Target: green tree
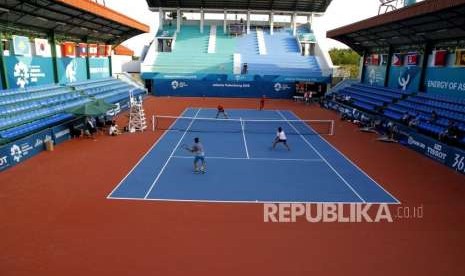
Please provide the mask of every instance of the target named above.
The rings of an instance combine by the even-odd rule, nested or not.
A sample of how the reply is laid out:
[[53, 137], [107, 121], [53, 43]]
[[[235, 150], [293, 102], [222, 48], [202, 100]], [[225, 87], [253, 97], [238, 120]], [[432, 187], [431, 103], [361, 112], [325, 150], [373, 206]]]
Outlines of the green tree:
[[347, 72], [351, 78], [356, 78], [359, 73], [359, 67], [360, 55], [351, 49], [340, 49], [334, 48], [329, 51], [333, 64], [337, 66], [340, 66], [340, 70]]

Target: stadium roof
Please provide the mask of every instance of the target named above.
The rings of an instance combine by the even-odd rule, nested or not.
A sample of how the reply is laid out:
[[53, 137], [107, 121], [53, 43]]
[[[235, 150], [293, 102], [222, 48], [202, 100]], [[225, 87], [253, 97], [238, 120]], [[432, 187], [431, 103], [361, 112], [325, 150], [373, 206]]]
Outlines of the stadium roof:
[[0, 26], [7, 28], [19, 28], [29, 31], [41, 33], [47, 33], [53, 30], [58, 34], [81, 38], [86, 38], [90, 41], [104, 42], [112, 44], [117, 44], [129, 38], [139, 34], [149, 32], [148, 26], [104, 6], [88, 0], [36, 0], [32, 1], [14, 0], [4, 0], [0, 2]]
[[425, 1], [378, 16], [367, 19], [353, 24], [329, 31], [327, 37], [337, 40], [347, 45], [360, 53], [367, 49], [394, 45], [422, 44], [428, 42], [436, 42], [465, 38], [465, 0], [425, 0]]
[[152, 8], [185, 8], [199, 9], [201, 8], [215, 10], [219, 9], [236, 10], [270, 11], [272, 10], [276, 11], [301, 12], [305, 13], [312, 12], [325, 12], [332, 0], [260, 0], [256, 1], [248, 0], [147, 0], [149, 7]]

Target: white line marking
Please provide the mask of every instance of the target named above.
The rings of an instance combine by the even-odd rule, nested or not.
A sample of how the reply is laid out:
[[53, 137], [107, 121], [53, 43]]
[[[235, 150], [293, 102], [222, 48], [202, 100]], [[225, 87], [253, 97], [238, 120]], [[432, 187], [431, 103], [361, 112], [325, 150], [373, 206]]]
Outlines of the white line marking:
[[[205, 158], [208, 159], [212, 159], [233, 160], [248, 160], [269, 161], [292, 161], [313, 162], [324, 162], [324, 160], [320, 159], [296, 159], [288, 158], [290, 159], [284, 158], [253, 158], [235, 157], [231, 157], [213, 156], [209, 156]], [[172, 158], [183, 159], [190, 159], [193, 157], [189, 156], [172, 156]]]
[[239, 200], [235, 201], [231, 200], [215, 200], [193, 199], [168, 199], [146, 198], [129, 198], [117, 197], [113, 197], [109, 199], [120, 200], [126, 200], [145, 201], [168, 202], [177, 202], [200, 203], [209, 203], [240, 204], [238, 203], [245, 204], [243, 203], [250, 204], [262, 204], [269, 203], [282, 204], [280, 203], [287, 204], [379, 204], [396, 205], [401, 204], [397, 202], [370, 202], [348, 201], [266, 201], [260, 200], [256, 201], [248, 200]]
[[[342, 176], [323, 156], [304, 136], [289, 122], [288, 121], [289, 126], [291, 126], [296, 132], [305, 142], [308, 145], [314, 150], [317, 154], [333, 171], [352, 191], [355, 195], [361, 199], [364, 203], [366, 202], [356, 191]], [[285, 116], [279, 111], [275, 111], [285, 120], [286, 120]]]
[[[360, 171], [367, 177], [383, 190], [385, 192], [395, 200], [396, 200], [398, 204], [401, 204], [401, 201], [400, 201], [389, 192], [381, 185], [370, 176], [356, 164], [345, 155], [338, 149], [325, 139], [325, 138], [321, 136], [318, 138], [320, 138], [327, 144], [342, 156], [350, 163]], [[292, 111], [287, 111], [289, 112], [296, 118], [300, 118]]]
[[196, 113], [193, 119], [188, 126], [181, 137], [167, 160], [154, 181], [146, 194], [144, 198], [146, 199], [151, 192], [157, 182], [161, 176], [168, 164], [174, 154], [185, 136], [192, 125], [194, 123], [195, 119], [197, 116], [201, 109], [202, 108], [199, 108]]
[[247, 159], [250, 159], [249, 153], [247, 145], [247, 142], [245, 134], [244, 123], [241, 117], [240, 120], [242, 132], [244, 143]]
[[[127, 178], [145, 158], [154, 148], [164, 137], [168, 131], [165, 131], [149, 149], [138, 161], [126, 175], [119, 183], [110, 193], [107, 197], [107, 198], [111, 198], [111, 196], [122, 184]], [[186, 110], [189, 110], [189, 108], [186, 108], [181, 114], [181, 115], [185, 114]], [[174, 120], [170, 127], [172, 126], [177, 122], [175, 121]]]

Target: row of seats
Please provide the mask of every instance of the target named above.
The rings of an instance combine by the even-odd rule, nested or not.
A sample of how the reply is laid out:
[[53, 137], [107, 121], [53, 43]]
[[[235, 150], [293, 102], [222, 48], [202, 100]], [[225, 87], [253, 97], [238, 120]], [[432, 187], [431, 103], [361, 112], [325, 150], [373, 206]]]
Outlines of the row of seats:
[[61, 102], [70, 101], [82, 97], [82, 95], [78, 92], [65, 92], [67, 93], [59, 94], [56, 96], [46, 97], [38, 99], [34, 101], [32, 100], [24, 102], [17, 103], [9, 105], [0, 105], [0, 119], [4, 116], [10, 116], [18, 113], [32, 110], [47, 106], [58, 104]]
[[70, 109], [87, 103], [95, 99], [102, 99], [109, 103], [116, 103], [128, 98], [130, 89], [136, 96], [146, 92], [143, 90], [135, 87], [123, 81], [112, 78], [103, 79], [69, 84], [65, 86], [55, 85], [48, 85], [35, 87], [27, 90], [8, 90], [9, 96], [4, 96], [0, 97], [0, 138], [5, 139], [10, 141], [35, 132], [73, 118], [73, 115], [66, 111]]
[[[377, 113], [381, 111], [384, 116], [397, 121], [401, 121], [406, 113], [412, 118], [416, 118], [418, 122], [416, 126], [420, 131], [431, 135], [437, 138], [439, 134], [444, 132], [452, 121], [457, 124], [458, 128], [465, 132], [465, 104], [460, 101], [454, 102], [450, 102], [443, 100], [433, 100], [439, 96], [430, 97], [425, 94], [409, 94], [404, 91], [362, 84], [354, 84], [334, 92], [340, 95], [349, 95], [351, 98], [350, 104], [355, 107]], [[437, 118], [432, 117], [433, 111], [437, 114]], [[465, 145], [465, 136], [462, 141]]]

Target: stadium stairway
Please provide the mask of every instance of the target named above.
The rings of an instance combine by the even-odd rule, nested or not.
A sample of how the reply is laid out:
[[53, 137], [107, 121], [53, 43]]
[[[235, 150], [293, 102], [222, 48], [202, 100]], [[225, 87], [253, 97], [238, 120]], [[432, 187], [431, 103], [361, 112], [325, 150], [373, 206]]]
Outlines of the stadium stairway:
[[272, 36], [268, 32], [264, 32], [267, 55], [260, 55], [255, 31], [238, 39], [236, 52], [240, 53], [242, 58], [242, 62], [248, 64], [248, 70], [249, 74], [266, 75], [278, 75], [299, 77], [304, 76], [310, 77], [315, 76], [321, 76], [322, 73], [319, 65], [318, 58], [314, 56], [302, 56], [299, 49], [298, 44], [296, 40], [288, 30], [275, 32]]
[[[235, 47], [235, 40], [224, 34], [222, 27], [218, 26], [216, 29], [216, 46], [215, 53], [208, 53], [208, 48], [210, 35], [200, 33], [199, 27], [191, 26], [182, 26], [181, 31], [177, 34], [175, 46], [172, 52], [159, 52], [155, 63], [152, 70], [159, 73], [195, 74], [202, 73], [213, 73], [232, 74], [233, 70], [233, 51]], [[205, 29], [211, 29], [206, 26]]]
[[110, 78], [105, 79], [93, 80], [65, 85], [46, 85], [23, 89], [4, 90], [0, 94], [0, 142], [4, 143], [15, 140], [41, 130], [74, 118], [72, 114], [66, 112], [71, 108], [82, 105], [95, 99], [102, 99], [109, 103], [116, 103], [128, 98], [128, 91], [132, 89], [135, 96], [145, 93], [145, 91], [120, 80]]

